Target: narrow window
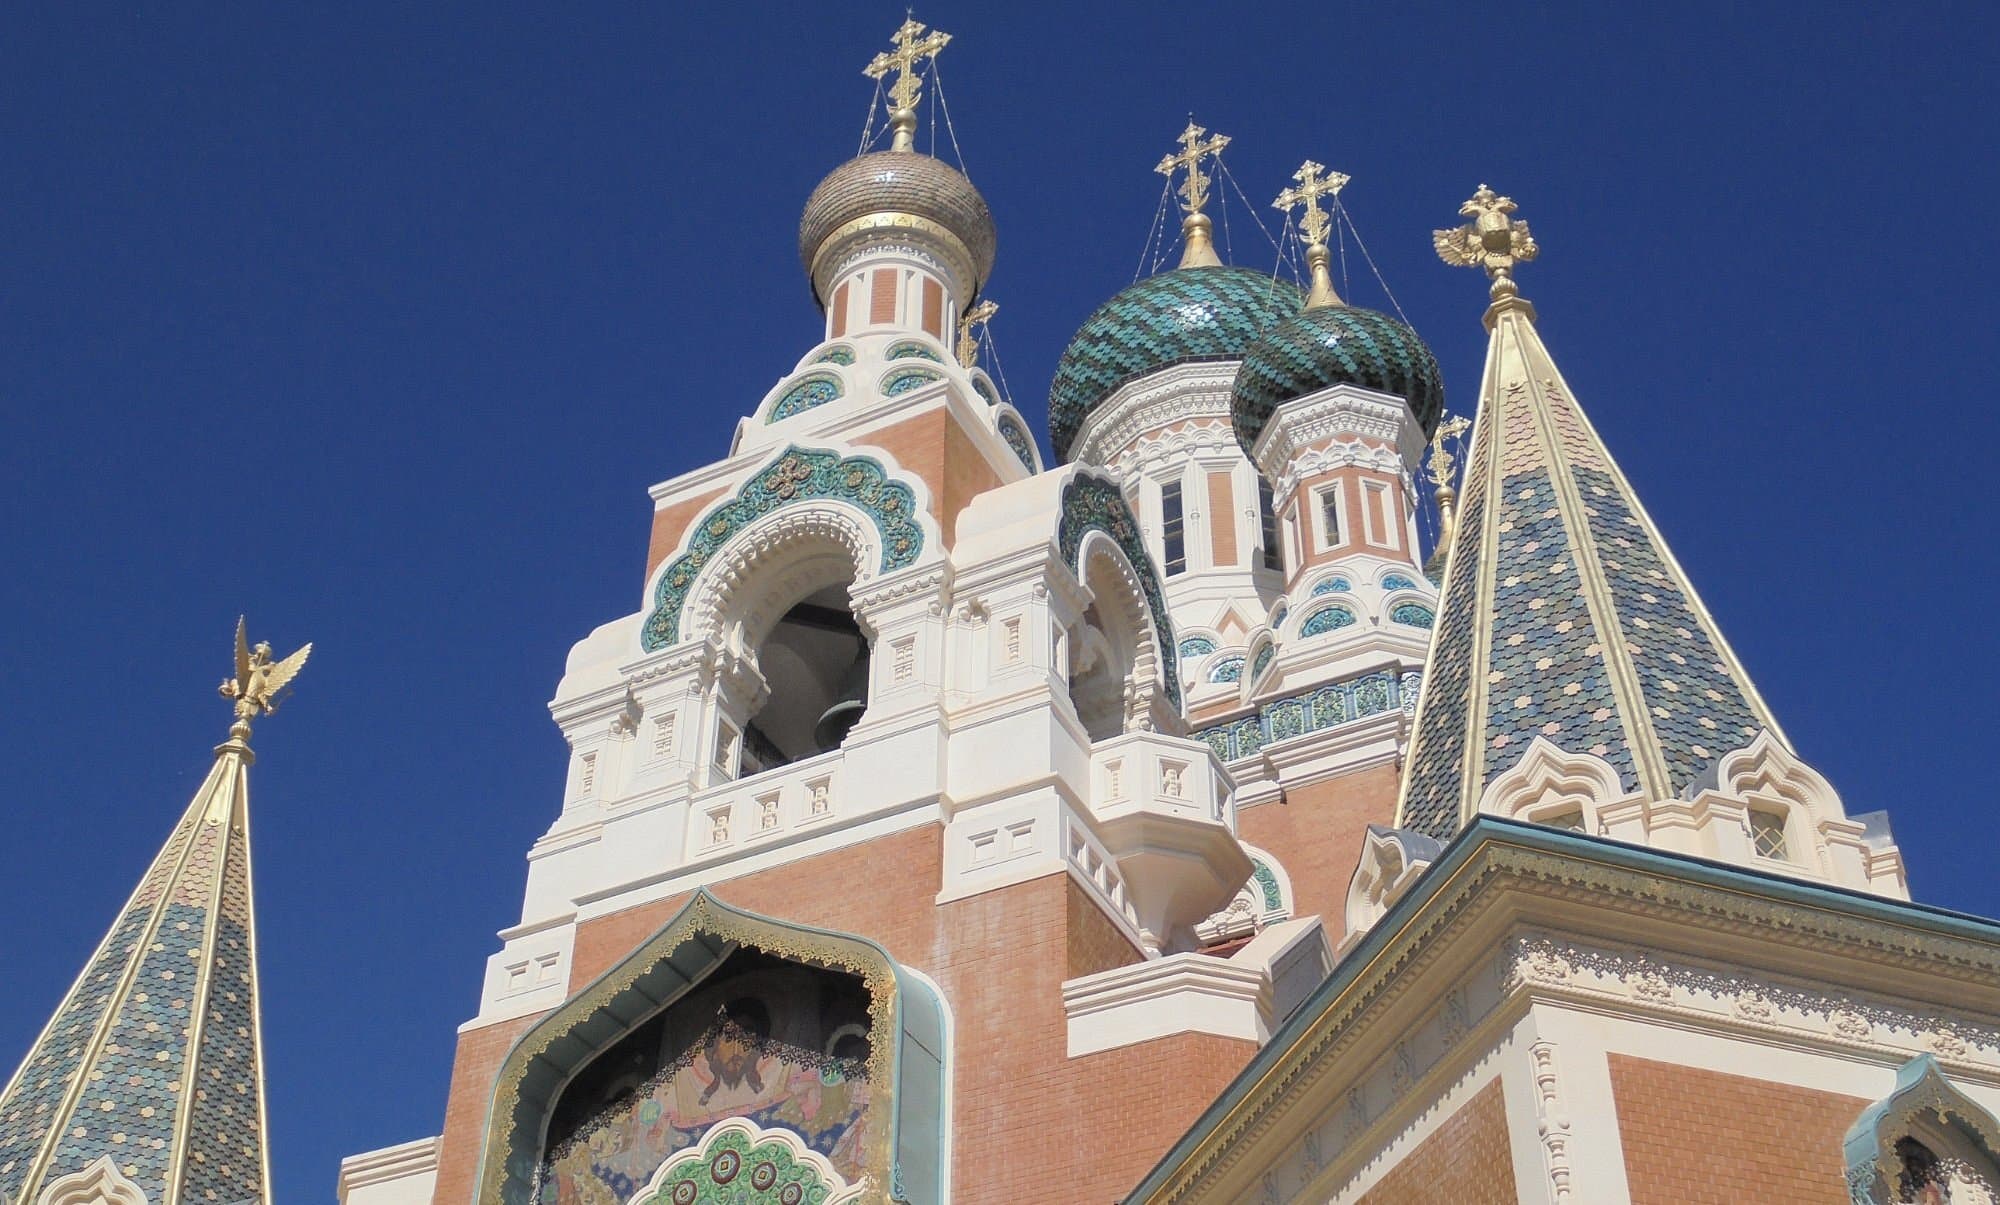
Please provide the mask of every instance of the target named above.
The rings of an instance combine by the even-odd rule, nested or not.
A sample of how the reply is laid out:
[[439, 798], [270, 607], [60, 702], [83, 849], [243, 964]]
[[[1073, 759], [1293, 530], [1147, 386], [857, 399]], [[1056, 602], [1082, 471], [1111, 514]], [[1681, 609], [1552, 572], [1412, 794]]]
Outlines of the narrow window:
[[1278, 530], [1273, 494], [1269, 483], [1260, 478], [1258, 488], [1260, 515], [1261, 545], [1261, 556], [1264, 569], [1281, 570]]
[[1776, 860], [1789, 860], [1784, 817], [1775, 813], [1758, 810], [1751, 812], [1749, 817], [1754, 851], [1761, 857]]
[[1322, 531], [1325, 547], [1334, 547], [1342, 542], [1338, 500], [1339, 488], [1337, 484], [1322, 491], [1318, 495], [1322, 521]]
[[1162, 486], [1162, 501], [1164, 561], [1165, 572], [1170, 576], [1184, 572], [1187, 568], [1182, 490], [1181, 483], [1175, 482]]

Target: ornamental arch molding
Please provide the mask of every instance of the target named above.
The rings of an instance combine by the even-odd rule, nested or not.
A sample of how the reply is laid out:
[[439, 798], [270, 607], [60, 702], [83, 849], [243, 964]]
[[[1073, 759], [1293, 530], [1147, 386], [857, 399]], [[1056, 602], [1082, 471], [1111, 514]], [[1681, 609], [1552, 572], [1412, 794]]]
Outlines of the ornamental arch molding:
[[1080, 545], [1078, 578], [1123, 664], [1119, 669], [1124, 682], [1124, 731], [1149, 727], [1164, 680], [1161, 636], [1153, 622], [1140, 577], [1118, 545], [1103, 531], [1086, 532]]
[[[871, 1044], [863, 1064], [869, 1091], [857, 1157], [861, 1173], [839, 1181], [841, 1189], [866, 1186], [866, 1199], [892, 1198], [913, 1205], [935, 1205], [943, 1199], [948, 1024], [942, 999], [924, 978], [899, 966], [880, 945], [863, 938], [770, 918], [731, 907], [702, 889], [645, 944], [526, 1031], [504, 1057], [491, 1096], [474, 1200], [490, 1205], [534, 1205], [557, 1104], [594, 1061], [698, 991], [733, 957], [746, 952], [788, 965], [854, 976], [866, 987]], [[764, 1127], [721, 1120], [709, 1126], [696, 1142], [666, 1153], [647, 1176], [658, 1187], [672, 1180], [689, 1148], [746, 1151], [761, 1144], [785, 1149], [798, 1167], [824, 1173], [815, 1162], [796, 1153], [797, 1144]], [[747, 1184], [756, 1168], [747, 1162], [740, 1168]]]
[[1056, 538], [1059, 554], [1079, 582], [1085, 582], [1085, 539], [1094, 532], [1103, 535], [1109, 554], [1143, 598], [1150, 622], [1151, 654], [1157, 661], [1149, 667], [1171, 710], [1178, 713], [1182, 703], [1174, 630], [1156, 567], [1142, 537], [1140, 526], [1116, 480], [1107, 473], [1073, 465], [1070, 479], [1063, 486]]
[[757, 648], [779, 619], [787, 603], [829, 586], [852, 583], [854, 591], [877, 576], [882, 557], [879, 534], [866, 515], [847, 503], [815, 500], [766, 515], [730, 540], [696, 578], [685, 603], [681, 640], [713, 637], [719, 645], [741, 655]]
[[[869, 554], [855, 565], [856, 582], [891, 573], [942, 555], [940, 532], [930, 512], [928, 490], [921, 478], [902, 473], [886, 455], [874, 450], [851, 453], [839, 447], [791, 444], [749, 474], [728, 497], [710, 506], [688, 527], [677, 550], [649, 584], [646, 614], [639, 633], [642, 650], [650, 653], [671, 647], [691, 637], [690, 598], [698, 592], [714, 590], [704, 579], [736, 542], [758, 531], [769, 541], [787, 533], [801, 535], [803, 530], [764, 523], [774, 515], [790, 516], [804, 506], [827, 516], [817, 532], [852, 553], [859, 547]], [[756, 561], [738, 556], [731, 562], [741, 568]]]
[[1562, 813], [1575, 813], [1579, 818], [1582, 831], [1595, 832], [1598, 809], [1626, 796], [1615, 769], [1603, 759], [1589, 753], [1569, 753], [1545, 737], [1537, 735], [1513, 767], [1492, 779], [1478, 802], [1478, 812], [1544, 823]]
[[1901, 1066], [1891, 1094], [1867, 1107], [1848, 1130], [1842, 1146], [1848, 1190], [1853, 1205], [1897, 1205], [1904, 1202], [1992, 1205], [2000, 1200], [2000, 1122], [1949, 1082], [1933, 1056], [1924, 1054]]
[[147, 1197], [141, 1188], [121, 1172], [108, 1154], [100, 1157], [85, 1168], [50, 1182], [35, 1200], [35, 1205], [148, 1205]]

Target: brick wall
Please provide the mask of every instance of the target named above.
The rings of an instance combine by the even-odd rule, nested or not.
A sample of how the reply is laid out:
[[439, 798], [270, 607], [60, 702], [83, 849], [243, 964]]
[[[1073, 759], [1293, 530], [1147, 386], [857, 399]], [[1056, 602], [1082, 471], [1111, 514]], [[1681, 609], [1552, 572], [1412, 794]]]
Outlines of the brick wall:
[[1387, 825], [1393, 822], [1399, 779], [1395, 765], [1387, 764], [1290, 790], [1282, 800], [1246, 808], [1239, 812], [1240, 838], [1275, 855], [1291, 879], [1297, 916], [1321, 915], [1331, 940], [1338, 941], [1344, 930], [1344, 897], [1355, 869], [1368, 823]]
[[[1026, 1200], [1113, 1202], [1135, 1183], [1254, 1054], [1252, 1043], [1191, 1034], [1070, 1060], [1060, 986], [1066, 978], [1136, 961], [1139, 954], [1067, 875], [1056, 874], [940, 906], [934, 900], [941, 877], [942, 828], [931, 825], [711, 885], [711, 892], [737, 908], [872, 938], [900, 961], [935, 978], [947, 997], [954, 1019], [955, 1200], [965, 1205], [998, 1205]], [[448, 1106], [436, 1201], [440, 1205], [470, 1205], [492, 1082], [506, 1051], [534, 1018], [469, 1031], [462, 1036]], [[576, 992], [650, 938], [685, 903], [685, 894], [589, 921], [578, 928], [570, 990]]]
[[721, 489], [654, 512], [649, 543], [646, 575], [648, 580], [664, 561], [679, 547], [683, 534], [691, 523], [720, 496]]
[[1360, 1198], [1360, 1205], [1497, 1205], [1517, 1200], [1501, 1083], [1496, 1079], [1478, 1092]]
[[1608, 1060], [1633, 1205], [1692, 1205], [1699, 1202], [1756, 1202], [1760, 1205], [1843, 1205], [1849, 1199], [1843, 1181], [1842, 1136], [1868, 1102], [1863, 1099], [1613, 1053]]

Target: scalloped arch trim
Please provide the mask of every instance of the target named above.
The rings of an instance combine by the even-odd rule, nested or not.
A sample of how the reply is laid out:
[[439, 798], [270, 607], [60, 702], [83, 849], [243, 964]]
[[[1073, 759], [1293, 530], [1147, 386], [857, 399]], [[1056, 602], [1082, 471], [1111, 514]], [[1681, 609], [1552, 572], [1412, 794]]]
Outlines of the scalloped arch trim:
[[730, 1118], [717, 1123], [704, 1133], [698, 1145], [676, 1153], [661, 1165], [650, 1182], [631, 1198], [631, 1205], [694, 1205], [725, 1200], [753, 1205], [840, 1205], [859, 1200], [867, 1184], [847, 1185], [826, 1157], [804, 1145], [799, 1136], [783, 1128], [765, 1129], [744, 1118]]
[[1082, 580], [1080, 554], [1084, 538], [1092, 530], [1103, 532], [1121, 550], [1138, 580], [1154, 622], [1162, 682], [1168, 699], [1177, 711], [1182, 701], [1174, 631], [1154, 563], [1143, 541], [1139, 526], [1122, 491], [1110, 479], [1078, 472], [1063, 486], [1057, 545], [1066, 564]]
[[654, 605], [642, 626], [641, 645], [647, 653], [670, 647], [679, 641], [685, 603], [699, 575], [721, 547], [753, 521], [785, 507], [822, 498], [851, 504], [871, 518], [881, 538], [880, 573], [907, 567], [921, 555], [925, 543], [915, 497], [909, 486], [891, 479], [882, 464], [873, 458], [792, 446], [749, 479], [733, 496], [711, 508], [694, 523], [685, 551], [668, 563], [655, 588]]

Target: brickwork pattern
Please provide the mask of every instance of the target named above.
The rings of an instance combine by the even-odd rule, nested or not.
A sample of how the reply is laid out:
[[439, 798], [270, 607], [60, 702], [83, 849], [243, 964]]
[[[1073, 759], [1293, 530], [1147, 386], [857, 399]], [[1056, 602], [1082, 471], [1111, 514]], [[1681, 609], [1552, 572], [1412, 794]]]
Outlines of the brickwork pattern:
[[1501, 1085], [1497, 1079], [1478, 1092], [1359, 1199], [1361, 1205], [1510, 1205], [1518, 1199]]
[[1848, 1198], [1843, 1179], [1842, 1136], [1868, 1102], [1858, 1098], [1613, 1053], [1608, 1060], [1633, 1205], [1702, 1205], [1753, 1201], [1761, 1205], [1844, 1205]]
[[[1068, 876], [1056, 874], [940, 906], [934, 902], [942, 864], [942, 828], [930, 825], [709, 886], [715, 896], [736, 907], [792, 921], [864, 935], [939, 983], [953, 1012], [954, 1196], [963, 1205], [999, 1205], [1026, 1200], [1111, 1202], [1130, 1189], [1255, 1053], [1251, 1043], [1194, 1034], [1069, 1060], [1061, 987], [1064, 978], [1133, 960], [1137, 954]], [[449, 1105], [435, 1203], [470, 1205], [488, 1101], [504, 1053], [535, 1018], [526, 1018], [462, 1034]], [[579, 990], [642, 943], [681, 908], [685, 894], [593, 920], [578, 927], [569, 990]], [[860, 890], [801, 890], [801, 884], [865, 884]]]
[[1293, 888], [1295, 916], [1321, 915], [1331, 941], [1338, 941], [1344, 930], [1345, 897], [1369, 823], [1387, 825], [1393, 820], [1399, 783], [1395, 766], [1385, 765], [1294, 789], [1278, 802], [1258, 804], [1239, 811], [1239, 829], [1242, 840], [1274, 854], [1289, 876]]

